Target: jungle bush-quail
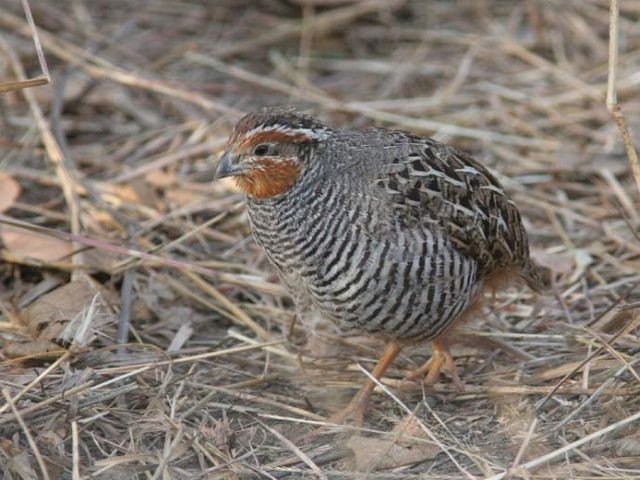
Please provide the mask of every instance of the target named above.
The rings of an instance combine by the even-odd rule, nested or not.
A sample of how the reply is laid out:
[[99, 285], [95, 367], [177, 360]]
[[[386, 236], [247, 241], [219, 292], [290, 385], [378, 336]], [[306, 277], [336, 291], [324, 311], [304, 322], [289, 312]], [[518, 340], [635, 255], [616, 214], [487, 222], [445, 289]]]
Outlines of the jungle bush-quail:
[[[355, 329], [387, 339], [386, 348], [372, 375], [379, 379], [405, 343], [417, 340], [433, 340], [434, 357], [416, 373], [426, 374], [426, 382], [433, 382], [444, 365], [459, 385], [452, 357], [444, 340], [447, 330], [470, 310], [486, 286], [502, 279], [520, 277], [536, 290], [540, 283], [536, 266], [530, 261], [527, 235], [515, 204], [506, 196], [502, 186], [486, 168], [466, 154], [434, 140], [399, 131], [371, 129], [353, 131], [334, 129], [311, 117], [281, 108], [267, 108], [244, 116], [235, 127], [217, 169], [217, 177], [234, 177], [239, 188], [246, 194], [250, 222], [256, 241], [261, 245], [298, 304], [309, 304], [344, 329]], [[345, 412], [362, 414], [374, 383], [367, 381]]]

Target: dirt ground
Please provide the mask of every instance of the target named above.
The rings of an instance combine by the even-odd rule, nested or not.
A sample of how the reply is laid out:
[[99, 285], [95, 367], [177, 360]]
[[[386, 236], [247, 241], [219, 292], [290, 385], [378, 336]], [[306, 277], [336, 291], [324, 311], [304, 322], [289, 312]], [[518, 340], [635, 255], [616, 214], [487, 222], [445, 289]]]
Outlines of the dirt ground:
[[[606, 102], [610, 71], [609, 0], [220, 0], [208, 2], [155, 0], [44, 0], [30, 3], [51, 78], [50, 84], [0, 95], [0, 479], [105, 479], [640, 479], [640, 327], [636, 310], [640, 304], [640, 201], [631, 161], [640, 118], [640, 1], [620, 0], [615, 90], [630, 136], [626, 150], [619, 127]], [[519, 284], [502, 290], [463, 328], [453, 349], [466, 389], [460, 394], [446, 375], [433, 387], [405, 380], [405, 373], [430, 357], [429, 344], [406, 348], [376, 390], [363, 429], [326, 422], [364, 382], [382, 345], [379, 340], [341, 333], [320, 318], [295, 322], [293, 304], [251, 236], [242, 198], [230, 181], [212, 182], [212, 171], [232, 127], [246, 110], [274, 104], [291, 104], [340, 127], [388, 126], [431, 136], [466, 150], [497, 173], [523, 214], [535, 260], [550, 270], [551, 288], [538, 296]], [[7, 0], [0, 5], [0, 85], [42, 74], [30, 25], [18, 0]]]

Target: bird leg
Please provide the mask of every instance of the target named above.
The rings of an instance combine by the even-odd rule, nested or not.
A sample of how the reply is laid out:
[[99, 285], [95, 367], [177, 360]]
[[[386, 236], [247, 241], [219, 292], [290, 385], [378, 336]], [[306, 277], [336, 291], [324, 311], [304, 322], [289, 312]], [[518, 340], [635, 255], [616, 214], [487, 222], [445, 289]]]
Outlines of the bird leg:
[[424, 377], [424, 383], [428, 385], [434, 384], [437, 379], [442, 368], [445, 367], [452, 378], [456, 389], [461, 392], [464, 391], [464, 385], [457, 373], [457, 369], [448, 344], [443, 338], [432, 341], [433, 351], [431, 358], [420, 367], [407, 375], [407, 379], [414, 379]]
[[[330, 423], [342, 424], [347, 418], [353, 418], [357, 426], [362, 426], [364, 419], [364, 414], [366, 410], [371, 392], [374, 390], [376, 384], [370, 377], [345, 408], [330, 417], [328, 421]], [[383, 353], [371, 374], [374, 379], [379, 380], [400, 352], [402, 347], [396, 342], [391, 341], [386, 344]]]

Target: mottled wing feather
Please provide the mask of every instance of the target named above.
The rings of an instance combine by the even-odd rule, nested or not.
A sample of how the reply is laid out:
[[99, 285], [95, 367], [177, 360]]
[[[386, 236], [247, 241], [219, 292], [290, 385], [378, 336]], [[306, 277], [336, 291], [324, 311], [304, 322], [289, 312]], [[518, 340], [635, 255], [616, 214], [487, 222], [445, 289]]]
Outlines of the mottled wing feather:
[[522, 224], [520, 215], [515, 205], [505, 194], [503, 188], [498, 181], [486, 168], [466, 154], [433, 140], [408, 136], [409, 148], [406, 154], [393, 159], [384, 176], [376, 181], [377, 185], [384, 188], [390, 196], [393, 206], [400, 211], [407, 222], [425, 224], [426, 228], [438, 227], [446, 230], [455, 246], [463, 253], [477, 260], [483, 274], [488, 275], [511, 266], [525, 268], [529, 263], [527, 236]]

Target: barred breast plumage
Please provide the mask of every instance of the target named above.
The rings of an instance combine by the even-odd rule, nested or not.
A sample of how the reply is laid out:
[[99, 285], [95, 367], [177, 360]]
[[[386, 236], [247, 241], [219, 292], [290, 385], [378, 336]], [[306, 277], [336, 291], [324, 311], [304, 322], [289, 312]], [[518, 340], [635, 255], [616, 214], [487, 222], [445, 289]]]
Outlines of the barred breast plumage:
[[234, 176], [240, 188], [248, 194], [248, 209], [253, 233], [298, 303], [312, 306], [347, 330], [354, 328], [390, 339], [437, 339], [476, 301], [486, 283], [509, 272], [520, 276], [533, 287], [540, 285], [536, 267], [530, 261], [527, 237], [516, 205], [508, 198], [499, 182], [486, 168], [467, 155], [434, 140], [399, 131], [373, 129], [353, 131], [333, 129], [313, 118], [280, 109], [268, 109], [247, 115], [237, 125], [218, 168], [219, 176]]

